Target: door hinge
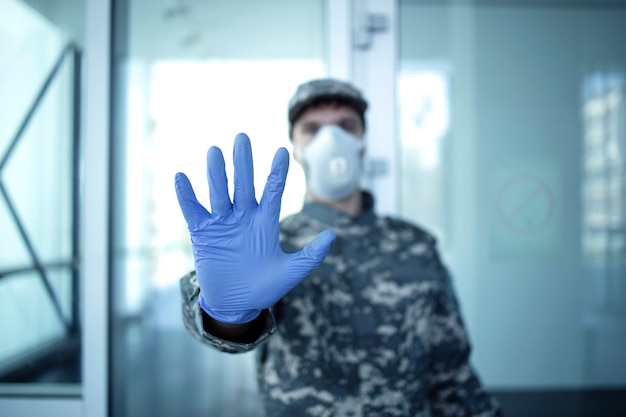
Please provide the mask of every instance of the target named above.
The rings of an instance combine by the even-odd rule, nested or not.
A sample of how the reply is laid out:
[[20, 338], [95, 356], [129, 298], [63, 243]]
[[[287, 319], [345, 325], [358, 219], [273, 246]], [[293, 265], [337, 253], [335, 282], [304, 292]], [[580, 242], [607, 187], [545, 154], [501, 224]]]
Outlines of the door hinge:
[[372, 42], [372, 38], [375, 33], [385, 33], [389, 28], [389, 20], [388, 16], [382, 13], [365, 13], [357, 25], [355, 36], [355, 46], [359, 49], [370, 49]]

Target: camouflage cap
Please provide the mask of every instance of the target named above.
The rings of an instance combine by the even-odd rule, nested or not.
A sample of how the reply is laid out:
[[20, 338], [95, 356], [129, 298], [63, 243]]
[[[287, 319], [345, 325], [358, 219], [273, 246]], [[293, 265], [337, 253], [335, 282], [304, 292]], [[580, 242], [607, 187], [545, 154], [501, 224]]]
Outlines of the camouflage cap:
[[348, 105], [356, 110], [365, 126], [365, 119], [364, 114], [368, 106], [367, 102], [363, 97], [360, 91], [352, 85], [344, 81], [330, 78], [312, 80], [299, 85], [295, 93], [288, 103], [289, 134], [292, 137], [293, 125], [306, 109], [306, 108], [315, 103], [328, 100], [335, 100], [344, 103]]

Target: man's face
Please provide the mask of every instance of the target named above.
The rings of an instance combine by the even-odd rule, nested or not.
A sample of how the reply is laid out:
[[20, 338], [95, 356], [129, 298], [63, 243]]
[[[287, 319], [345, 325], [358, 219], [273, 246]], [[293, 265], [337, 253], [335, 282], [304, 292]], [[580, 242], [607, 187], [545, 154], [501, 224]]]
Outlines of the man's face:
[[313, 139], [318, 130], [325, 125], [335, 124], [358, 138], [363, 138], [364, 132], [364, 128], [361, 120], [357, 112], [351, 106], [329, 102], [331, 103], [324, 103], [308, 108], [299, 118], [294, 125], [292, 135], [293, 145], [298, 149], [303, 150]]

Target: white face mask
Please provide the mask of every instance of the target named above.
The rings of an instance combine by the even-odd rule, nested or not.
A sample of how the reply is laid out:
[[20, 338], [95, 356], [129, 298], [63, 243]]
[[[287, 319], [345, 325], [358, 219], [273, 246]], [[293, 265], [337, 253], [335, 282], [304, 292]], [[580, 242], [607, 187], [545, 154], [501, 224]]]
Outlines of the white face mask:
[[303, 166], [309, 189], [322, 199], [329, 201], [337, 201], [347, 197], [358, 188], [362, 169], [362, 159], [363, 141], [357, 138], [336, 125], [326, 125], [319, 129], [312, 141], [302, 150], [296, 148], [295, 151]]

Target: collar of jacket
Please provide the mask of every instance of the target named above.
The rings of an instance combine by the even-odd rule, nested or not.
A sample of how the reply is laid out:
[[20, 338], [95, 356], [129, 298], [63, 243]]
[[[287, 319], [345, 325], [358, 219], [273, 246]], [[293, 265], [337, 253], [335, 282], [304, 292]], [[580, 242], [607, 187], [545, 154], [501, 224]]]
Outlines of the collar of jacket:
[[362, 212], [354, 218], [327, 205], [309, 200], [306, 201], [302, 210], [306, 215], [323, 223], [329, 226], [337, 228], [353, 226], [357, 225], [364, 226], [372, 224], [375, 220], [376, 216], [374, 212], [374, 198], [368, 191], [362, 191]]

